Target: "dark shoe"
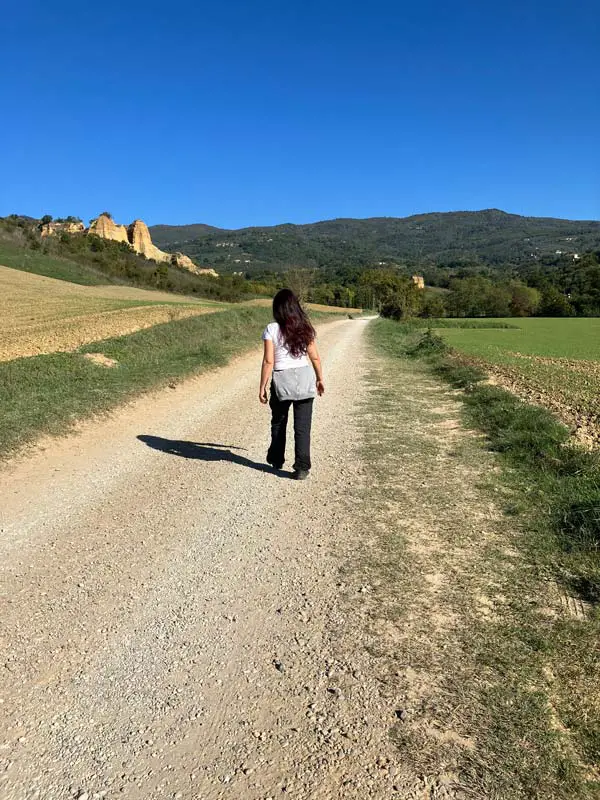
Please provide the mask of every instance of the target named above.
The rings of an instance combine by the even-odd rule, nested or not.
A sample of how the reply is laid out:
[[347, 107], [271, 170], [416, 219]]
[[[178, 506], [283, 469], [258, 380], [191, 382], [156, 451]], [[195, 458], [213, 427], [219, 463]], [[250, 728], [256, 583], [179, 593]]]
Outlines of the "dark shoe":
[[307, 470], [295, 470], [293, 474], [293, 478], [296, 480], [304, 480], [308, 479], [309, 475], [309, 471]]
[[276, 464], [269, 461], [267, 462], [274, 470], [279, 471], [283, 469], [283, 463], [277, 464]]

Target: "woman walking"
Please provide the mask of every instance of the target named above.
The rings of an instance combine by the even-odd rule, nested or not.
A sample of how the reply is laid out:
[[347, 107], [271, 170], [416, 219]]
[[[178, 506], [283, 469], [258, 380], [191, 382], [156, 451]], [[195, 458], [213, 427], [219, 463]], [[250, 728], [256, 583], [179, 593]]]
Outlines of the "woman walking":
[[[310, 441], [313, 401], [316, 394], [323, 395], [324, 389], [321, 363], [315, 340], [316, 334], [314, 329], [295, 294], [289, 289], [281, 289], [273, 299], [273, 316], [275, 321], [269, 324], [263, 333], [264, 349], [259, 392], [259, 399], [262, 404], [270, 403], [272, 413], [271, 430], [271, 442], [267, 455], [267, 462], [277, 470], [282, 469], [285, 461], [286, 431], [289, 409], [293, 405], [295, 444], [294, 479], [303, 480], [307, 478], [311, 467]], [[272, 377], [270, 401], [267, 396], [267, 385]]]

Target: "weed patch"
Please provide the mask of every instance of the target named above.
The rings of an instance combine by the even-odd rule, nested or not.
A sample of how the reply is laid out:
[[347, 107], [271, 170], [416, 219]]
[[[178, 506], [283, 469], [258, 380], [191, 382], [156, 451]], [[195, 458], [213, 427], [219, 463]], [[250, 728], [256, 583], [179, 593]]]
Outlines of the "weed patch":
[[[447, 345], [440, 336], [429, 330], [416, 339], [404, 332], [404, 342], [400, 351], [413, 358], [423, 359], [434, 373], [465, 392], [463, 398], [471, 425], [486, 433], [490, 449], [500, 453], [509, 463], [513, 471], [515, 487], [528, 487], [528, 496], [535, 496], [535, 505], [530, 505], [529, 514], [538, 518], [555, 537], [556, 547], [565, 553], [590, 553], [590, 559], [584, 574], [577, 577], [596, 585], [596, 593], [600, 593], [600, 457], [571, 443], [569, 429], [547, 410], [524, 402], [505, 390], [485, 383], [486, 375], [482, 370], [467, 363]], [[573, 563], [563, 563], [563, 573], [572, 577]], [[401, 332], [397, 344], [403, 340]]]

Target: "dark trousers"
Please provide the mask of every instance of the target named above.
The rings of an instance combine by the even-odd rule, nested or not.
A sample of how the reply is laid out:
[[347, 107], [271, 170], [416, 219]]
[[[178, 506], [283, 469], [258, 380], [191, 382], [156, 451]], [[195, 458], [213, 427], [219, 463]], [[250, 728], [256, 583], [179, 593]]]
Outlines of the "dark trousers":
[[286, 431], [290, 406], [293, 405], [294, 417], [295, 455], [294, 470], [311, 470], [310, 445], [313, 399], [294, 401], [279, 401], [273, 388], [271, 386], [270, 401], [270, 407], [272, 412], [271, 431], [271, 443], [267, 456], [267, 462], [276, 466], [283, 465], [285, 461]]

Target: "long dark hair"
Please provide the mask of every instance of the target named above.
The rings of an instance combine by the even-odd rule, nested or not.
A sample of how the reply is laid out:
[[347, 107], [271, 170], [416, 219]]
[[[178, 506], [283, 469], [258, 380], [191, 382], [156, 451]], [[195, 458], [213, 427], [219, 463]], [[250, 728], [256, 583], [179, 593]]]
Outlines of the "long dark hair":
[[289, 289], [282, 289], [275, 296], [273, 302], [273, 315], [280, 328], [283, 339], [291, 355], [296, 358], [304, 354], [316, 336], [316, 332], [301, 305], [296, 295]]

